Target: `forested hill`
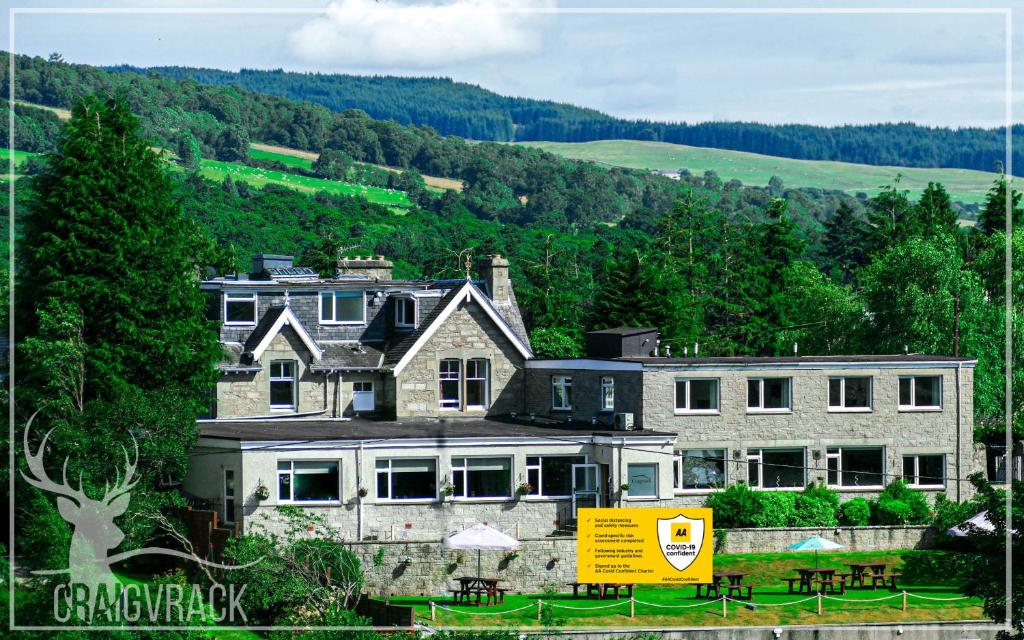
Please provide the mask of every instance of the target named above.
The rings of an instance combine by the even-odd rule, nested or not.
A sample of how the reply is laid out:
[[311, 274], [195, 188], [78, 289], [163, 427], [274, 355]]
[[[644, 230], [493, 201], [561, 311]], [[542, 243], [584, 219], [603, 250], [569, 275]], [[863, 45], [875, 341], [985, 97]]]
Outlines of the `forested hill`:
[[[318, 103], [336, 111], [358, 108], [379, 119], [392, 119], [400, 123], [428, 125], [443, 134], [481, 140], [578, 142], [614, 139], [647, 140], [750, 152], [806, 160], [833, 160], [867, 164], [918, 167], [950, 167], [992, 171], [1005, 157], [1005, 135], [1002, 129], [924, 127], [908, 123], [839, 126], [773, 125], [745, 122], [668, 123], [619, 119], [592, 109], [548, 101], [503, 96], [474, 85], [455, 82], [446, 78], [414, 78], [285, 72], [281, 70], [243, 70], [238, 72], [182, 67], [157, 67], [146, 69], [122, 66], [111, 70], [155, 73], [176, 79], [192, 78], [199, 83], [242, 86], [248, 90]], [[1014, 167], [1024, 167], [1024, 125], [1014, 126]]]

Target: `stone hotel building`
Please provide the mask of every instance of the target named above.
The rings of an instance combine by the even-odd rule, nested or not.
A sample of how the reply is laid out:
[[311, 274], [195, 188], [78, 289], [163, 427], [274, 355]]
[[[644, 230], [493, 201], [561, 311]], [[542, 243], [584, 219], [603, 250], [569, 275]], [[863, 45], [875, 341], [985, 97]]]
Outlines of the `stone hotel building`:
[[322, 514], [348, 540], [434, 540], [474, 522], [486, 522], [520, 537], [539, 537], [573, 525], [579, 507], [695, 506], [726, 485], [739, 482], [770, 490], [798, 491], [811, 482], [824, 482], [845, 496], [874, 494], [896, 477], [926, 491], [964, 500], [971, 489], [965, 479], [976, 467], [972, 437], [973, 360], [923, 355], [748, 357], [668, 357], [654, 328], [621, 328], [588, 333], [586, 357], [558, 360], [534, 358], [509, 278], [507, 260], [496, 254], [476, 266], [475, 280], [396, 280], [383, 256], [342, 259], [331, 279], [292, 265], [290, 256], [260, 255], [249, 274], [203, 281], [225, 353], [210, 414], [200, 420], [200, 436], [184, 486], [188, 495], [218, 510], [222, 522], [242, 526], [263, 512], [274, 522], [275, 506], [295, 504]]

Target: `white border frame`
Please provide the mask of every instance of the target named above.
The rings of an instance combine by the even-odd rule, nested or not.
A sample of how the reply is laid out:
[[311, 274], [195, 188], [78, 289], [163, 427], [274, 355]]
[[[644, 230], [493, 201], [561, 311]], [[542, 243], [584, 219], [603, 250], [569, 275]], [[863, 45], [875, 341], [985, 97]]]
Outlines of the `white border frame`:
[[282, 470], [275, 468], [275, 479], [277, 483], [275, 490], [278, 505], [284, 505], [306, 507], [331, 506], [336, 507], [344, 504], [343, 481], [343, 461], [339, 458], [283, 458], [278, 458], [275, 462], [275, 467], [284, 461], [292, 465], [287, 473], [291, 476], [290, 487], [294, 495], [295, 462], [304, 462], [336, 463], [338, 476], [338, 500], [315, 500], [307, 501], [290, 498], [286, 500], [280, 497], [280, 478]]
[[[1013, 178], [1012, 148], [1013, 102], [1013, 7], [782, 7], [760, 6], [736, 7], [612, 7], [590, 8], [538, 7], [502, 7], [489, 10], [512, 14], [628, 15], [989, 15], [1003, 16], [1004, 53], [1005, 171], [1007, 181], [1005, 211], [1006, 236], [1005, 259], [1005, 339], [1004, 352], [1005, 392], [1004, 417], [1009, 424], [1013, 413], [1013, 344], [1012, 231], [1013, 227], [1011, 193]], [[303, 14], [321, 16], [325, 9], [318, 7], [257, 7], [247, 8], [213, 7], [172, 8], [162, 7], [10, 7], [9, 12], [9, 102], [14, 105], [16, 80], [15, 16], [31, 14], [60, 14], [247, 15], [256, 14], [289, 15]], [[8, 593], [9, 611], [8, 628], [12, 631], [65, 631], [67, 626], [15, 625], [15, 467], [15, 357], [10, 357], [8, 365], [9, 417], [8, 483], [9, 489], [9, 560]], [[1005, 618], [1001, 628], [1012, 633], [1012, 603], [1013, 569], [1012, 540], [1013, 525], [1011, 492], [1006, 491], [1005, 582]], [[9, 257], [9, 306], [13, 310], [15, 303], [15, 216], [10, 215], [8, 222]], [[9, 211], [15, 211], [15, 155], [10, 152], [8, 164]], [[136, 628], [154, 631], [206, 631], [207, 627], [187, 625], [155, 625]], [[284, 626], [243, 626], [233, 628], [254, 631], [302, 631], [304, 627]], [[331, 631], [375, 630], [392, 631], [391, 627], [361, 626], [329, 626], [318, 628]], [[797, 625], [790, 628], [826, 629], [837, 632], [848, 630], [848, 624], [835, 625]], [[509, 627], [470, 625], [457, 629], [467, 631], [504, 631]], [[9, 112], [9, 151], [14, 149], [14, 109]], [[942, 625], [906, 623], [912, 628], [923, 630], [948, 628]], [[991, 630], [994, 625], [965, 623], [961, 629]], [[123, 631], [121, 626], [92, 626], [91, 631]], [[1013, 432], [1007, 428], [1005, 443], [1008, 452], [1013, 449]], [[10, 322], [8, 328], [9, 345], [15, 345], [15, 324]], [[1007, 464], [1008, 478], [1014, 475], [1012, 455]], [[642, 629], [620, 628], [623, 633]], [[574, 627], [579, 631], [588, 627]]]
[[365, 326], [367, 323], [367, 311], [366, 290], [357, 291], [362, 302], [361, 305], [362, 316], [361, 320], [348, 320], [344, 321], [323, 319], [323, 303], [325, 294], [330, 294], [332, 302], [332, 314], [337, 316], [337, 297], [357, 297], [349, 295], [339, 295], [342, 294], [349, 294], [353, 292], [352, 290], [338, 289], [331, 289], [327, 290], [320, 290], [317, 295], [318, 303], [318, 324], [322, 326]]
[[[222, 303], [223, 325], [229, 327], [254, 327], [259, 323], [258, 302], [258, 292], [254, 290], [247, 291], [229, 290], [222, 290]], [[228, 321], [227, 305], [231, 296], [244, 296], [246, 297], [229, 301], [234, 302], [247, 302], [251, 299], [253, 303], [254, 317], [253, 321]]]
[[[828, 413], [873, 413], [875, 409], [874, 404], [874, 376], [865, 376], [850, 375], [846, 376], [829, 376], [826, 389], [826, 404]], [[868, 405], [865, 407], [847, 407], [845, 391], [847, 379], [868, 379]], [[831, 405], [831, 384], [834, 379], [840, 381], [840, 400], [842, 404], [838, 406]]]
[[[897, 406], [898, 412], [941, 412], [945, 409], [943, 404], [945, 388], [943, 377], [941, 374], [927, 374], [925, 375], [902, 375], [897, 377]], [[899, 386], [905, 379], [910, 380], [910, 395], [912, 403], [915, 397], [916, 383], [917, 378], [937, 378], [939, 382], [938, 396], [940, 403], [939, 405], [914, 405], [916, 404], [905, 405], [900, 402], [900, 393]]]
[[[373, 458], [374, 488], [373, 503], [378, 505], [395, 504], [431, 504], [441, 502], [441, 464], [439, 456], [421, 455], [399, 456], [391, 456], [386, 455]], [[378, 494], [379, 488], [377, 482], [382, 470], [377, 468], [377, 463], [382, 460], [388, 461], [387, 475], [388, 479], [388, 492], [389, 496], [393, 493], [392, 486], [393, 460], [430, 460], [434, 462], [435, 470], [435, 488], [434, 497], [401, 499], [387, 498], [380, 498]]]
[[[702, 415], [721, 415], [722, 399], [722, 391], [721, 378], [715, 377], [675, 377], [673, 380], [673, 411], [675, 416]], [[713, 409], [699, 409], [695, 410], [690, 408], [690, 383], [693, 381], [714, 381], [716, 385], [716, 394], [717, 406]], [[678, 384], [685, 381], [685, 401], [686, 407], [681, 409], [678, 405]]]

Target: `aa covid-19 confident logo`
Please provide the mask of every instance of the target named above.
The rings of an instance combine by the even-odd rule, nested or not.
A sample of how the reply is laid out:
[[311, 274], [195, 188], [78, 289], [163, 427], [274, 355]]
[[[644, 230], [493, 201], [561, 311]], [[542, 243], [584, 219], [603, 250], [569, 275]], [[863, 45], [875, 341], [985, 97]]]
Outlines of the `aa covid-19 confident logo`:
[[705, 508], [602, 508], [578, 510], [578, 582], [662, 583], [707, 583], [712, 579], [712, 510]]
[[119, 468], [112, 481], [107, 481], [103, 495], [97, 498], [87, 495], [82, 478], [77, 478], [77, 486], [67, 477], [68, 458], [64, 460], [59, 481], [51, 478], [44, 463], [46, 448], [53, 430], [46, 434], [33, 454], [28, 440], [34, 416], [26, 424], [23, 443], [27, 471], [21, 472], [25, 482], [55, 496], [58, 513], [73, 529], [69, 547], [67, 568], [33, 571], [37, 575], [67, 576], [67, 582], [58, 581], [53, 590], [53, 617], [59, 623], [121, 624], [125, 623], [185, 626], [201, 625], [210, 621], [244, 623], [246, 617], [239, 603], [246, 585], [158, 583], [153, 584], [122, 580], [113, 569], [116, 564], [137, 556], [157, 555], [172, 556], [224, 571], [230, 571], [250, 567], [263, 559], [243, 565], [223, 565], [178, 550], [155, 547], [145, 547], [111, 555], [126, 537], [114, 520], [124, 515], [130, 504], [132, 488], [137, 485], [138, 447], [133, 437], [134, 458], [123, 448], [123, 471]]

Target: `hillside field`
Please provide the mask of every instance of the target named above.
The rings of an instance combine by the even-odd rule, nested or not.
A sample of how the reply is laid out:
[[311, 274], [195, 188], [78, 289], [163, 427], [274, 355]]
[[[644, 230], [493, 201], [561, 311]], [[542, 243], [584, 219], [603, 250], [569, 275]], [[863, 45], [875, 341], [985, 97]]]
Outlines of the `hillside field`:
[[[369, 201], [394, 208], [403, 208], [411, 206], [406, 194], [402, 191], [310, 177], [279, 171], [261, 169], [240, 164], [201, 159], [200, 175], [208, 179], [220, 182], [229, 175], [237, 182], [244, 182], [254, 187], [259, 188], [267, 184], [274, 184], [306, 192], [324, 191], [336, 195], [358, 195]], [[18, 165], [37, 154], [31, 152], [15, 151], [16, 174]], [[3, 147], [0, 151], [0, 162], [7, 163], [10, 157], [10, 151]], [[172, 164], [173, 170], [181, 170], [177, 164]]]
[[911, 197], [918, 197], [929, 181], [942, 182], [954, 200], [969, 204], [981, 204], [996, 177], [995, 173], [961, 169], [928, 169], [855, 164], [842, 162], [798, 160], [741, 152], [664, 143], [626, 140], [609, 140], [583, 143], [523, 142], [518, 144], [539, 148], [568, 158], [592, 161], [606, 165], [645, 169], [676, 170], [686, 168], [693, 174], [702, 175], [705, 170], [713, 170], [725, 181], [735, 178], [749, 186], [766, 186], [771, 176], [778, 176], [788, 187], [812, 187], [843, 190], [853, 195], [861, 191], [872, 197], [899, 174], [903, 188], [909, 189]]

